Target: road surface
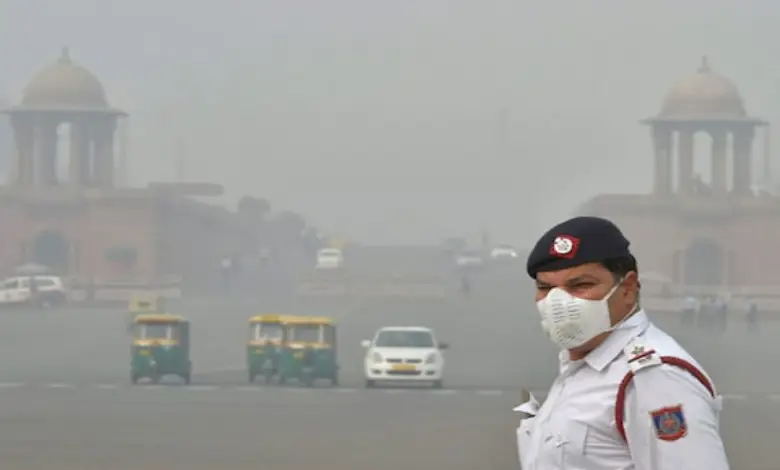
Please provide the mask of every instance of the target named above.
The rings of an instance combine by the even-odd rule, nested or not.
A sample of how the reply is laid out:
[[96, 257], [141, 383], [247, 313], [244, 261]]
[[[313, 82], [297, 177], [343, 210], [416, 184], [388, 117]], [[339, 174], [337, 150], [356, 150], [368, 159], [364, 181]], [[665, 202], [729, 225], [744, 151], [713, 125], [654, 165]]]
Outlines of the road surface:
[[[555, 350], [541, 335], [529, 290], [530, 284], [519, 269], [484, 275], [470, 299], [459, 295], [429, 301], [366, 299], [303, 299], [266, 293], [256, 300], [216, 299], [181, 302], [171, 308], [191, 318], [195, 376], [189, 388], [172, 381], [157, 386], [129, 385], [129, 348], [125, 328], [126, 316], [119, 310], [0, 311], [0, 453], [5, 470], [222, 469], [326, 470], [399, 469], [517, 469], [512, 407], [517, 404], [520, 387], [544, 390], [555, 375]], [[780, 349], [776, 341], [780, 326], [769, 323], [756, 335], [748, 336], [737, 322], [726, 335], [680, 329], [680, 338], [708, 368], [726, 399], [722, 425], [734, 469], [763, 470], [779, 467], [774, 449], [775, 436], [780, 435], [780, 381], [773, 373]], [[246, 319], [252, 314], [270, 311], [332, 315], [341, 322], [339, 352], [343, 369], [341, 386], [333, 389], [325, 385], [312, 389], [271, 387], [247, 384], [244, 366]], [[423, 324], [435, 328], [439, 337], [452, 345], [447, 352], [446, 389], [363, 389], [360, 340], [369, 338], [377, 327], [389, 325]], [[679, 329], [676, 320], [665, 317], [656, 320], [673, 331]]]

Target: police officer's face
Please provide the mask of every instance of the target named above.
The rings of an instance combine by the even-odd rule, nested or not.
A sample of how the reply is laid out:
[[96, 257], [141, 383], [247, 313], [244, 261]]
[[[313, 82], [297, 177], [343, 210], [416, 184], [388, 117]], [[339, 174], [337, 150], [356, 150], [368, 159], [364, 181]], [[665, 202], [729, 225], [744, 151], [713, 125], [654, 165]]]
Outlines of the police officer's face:
[[[604, 298], [615, 285], [614, 275], [599, 263], [592, 263], [556, 271], [538, 273], [536, 279], [536, 301], [543, 299], [553, 287], [559, 287], [576, 297], [592, 300], [599, 300]], [[629, 313], [636, 303], [637, 297], [637, 275], [633, 271], [624, 279], [608, 301], [612, 323], [616, 323]]]

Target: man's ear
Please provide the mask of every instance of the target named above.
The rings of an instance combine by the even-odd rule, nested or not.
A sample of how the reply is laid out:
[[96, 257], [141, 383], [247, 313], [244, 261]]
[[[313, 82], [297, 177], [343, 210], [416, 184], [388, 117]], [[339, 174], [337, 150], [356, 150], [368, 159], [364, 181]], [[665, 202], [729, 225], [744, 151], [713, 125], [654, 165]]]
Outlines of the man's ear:
[[633, 295], [636, 297], [638, 297], [641, 286], [638, 275], [637, 271], [630, 271], [626, 276], [624, 282], [624, 286], [628, 287], [625, 291], [627, 296], [629, 295]]

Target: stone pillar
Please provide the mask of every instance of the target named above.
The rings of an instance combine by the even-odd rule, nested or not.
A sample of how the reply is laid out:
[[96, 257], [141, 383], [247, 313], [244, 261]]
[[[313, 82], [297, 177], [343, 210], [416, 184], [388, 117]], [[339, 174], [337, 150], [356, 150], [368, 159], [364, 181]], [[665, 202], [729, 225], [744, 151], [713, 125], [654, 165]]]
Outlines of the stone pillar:
[[654, 147], [654, 160], [655, 164], [654, 177], [654, 192], [657, 194], [670, 194], [673, 192], [672, 169], [672, 156], [671, 152], [672, 138], [672, 133], [670, 129], [655, 125], [652, 129], [652, 136]]
[[28, 185], [32, 183], [32, 172], [34, 156], [34, 128], [27, 116], [15, 115], [12, 118], [12, 124], [14, 132], [16, 146], [15, 183], [21, 185]]
[[694, 191], [694, 180], [693, 176], [694, 166], [694, 131], [687, 129], [679, 130], [678, 139], [678, 158], [679, 192], [682, 194], [692, 194]]
[[709, 132], [712, 138], [711, 157], [711, 178], [713, 191], [717, 193], [724, 193], [728, 191], [728, 172], [727, 149], [728, 133], [724, 130], [714, 130]]
[[112, 187], [114, 182], [114, 137], [116, 122], [112, 119], [100, 124], [95, 135], [95, 169], [96, 183], [103, 188]]
[[94, 182], [94, 145], [95, 132], [91, 123], [86, 123], [84, 127], [84, 134], [83, 153], [81, 156], [80, 169], [80, 186], [91, 186]]
[[733, 179], [733, 189], [735, 194], [744, 195], [751, 194], [752, 164], [752, 144], [754, 137], [754, 129], [751, 128], [737, 130], [733, 135]]
[[71, 121], [70, 150], [69, 175], [70, 185], [78, 188], [84, 184], [84, 167], [88, 164], [89, 137], [86, 123], [80, 120]]
[[57, 145], [58, 141], [57, 128], [57, 121], [46, 120], [38, 123], [37, 130], [38, 155], [37, 168], [38, 181], [40, 186], [53, 186], [57, 184]]

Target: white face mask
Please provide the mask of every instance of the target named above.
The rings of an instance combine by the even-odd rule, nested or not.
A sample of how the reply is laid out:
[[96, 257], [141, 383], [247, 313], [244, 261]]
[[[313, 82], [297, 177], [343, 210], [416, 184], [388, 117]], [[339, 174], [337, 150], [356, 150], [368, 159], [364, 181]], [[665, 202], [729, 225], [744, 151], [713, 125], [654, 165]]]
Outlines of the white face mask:
[[573, 349], [579, 347], [600, 334], [612, 330], [608, 301], [622, 283], [622, 279], [600, 300], [592, 300], [576, 297], [557, 287], [550, 290], [546, 297], [537, 302], [537, 307], [542, 319], [542, 328], [551, 340], [560, 347], [564, 349]]

